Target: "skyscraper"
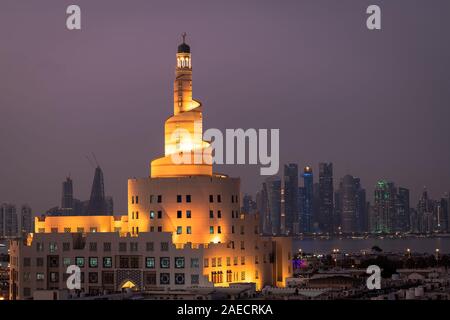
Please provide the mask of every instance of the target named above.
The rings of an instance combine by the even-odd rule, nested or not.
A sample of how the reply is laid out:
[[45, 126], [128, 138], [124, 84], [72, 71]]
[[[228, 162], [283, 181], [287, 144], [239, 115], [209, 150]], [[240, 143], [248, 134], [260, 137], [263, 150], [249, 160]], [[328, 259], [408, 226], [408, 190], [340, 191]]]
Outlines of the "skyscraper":
[[333, 198], [334, 194], [333, 179], [333, 167], [332, 163], [320, 163], [319, 166], [319, 215], [318, 220], [319, 226], [319, 230], [324, 233], [333, 233]]
[[19, 227], [19, 222], [16, 210], [16, 206], [12, 204], [5, 203], [0, 206], [0, 221], [1, 219], [0, 226], [1, 226], [0, 233], [0, 237], [15, 237], [18, 235]]
[[281, 209], [282, 211], [281, 204], [281, 178], [273, 176], [266, 179], [267, 195], [268, 202], [270, 233], [273, 234], [280, 234], [281, 230]]
[[107, 215], [107, 207], [105, 198], [104, 183], [103, 173], [99, 165], [95, 170], [94, 178], [93, 180], [90, 199], [89, 202], [87, 215]]
[[402, 232], [406, 232], [410, 230], [410, 201], [409, 190], [400, 186], [398, 189], [397, 202], [397, 207], [394, 224], [394, 231]]
[[396, 189], [394, 183], [381, 180], [377, 182], [377, 184], [374, 193], [374, 204], [372, 210], [372, 215], [370, 218], [370, 231], [373, 233], [388, 233], [393, 232], [394, 228], [394, 218], [396, 214], [396, 202], [397, 194]]
[[62, 184], [62, 194], [61, 209], [66, 210], [64, 211], [69, 211], [73, 210], [74, 206], [73, 201], [73, 185], [71, 177], [67, 177], [65, 181]]
[[298, 229], [299, 222], [298, 217], [298, 168], [297, 164], [292, 163], [284, 166], [284, 201], [285, 223], [285, 230], [286, 234], [292, 234], [294, 231], [294, 229]]
[[350, 233], [356, 231], [356, 185], [354, 177], [350, 175], [345, 175], [342, 179], [340, 183], [339, 194], [341, 198], [341, 231], [344, 233]]
[[265, 234], [270, 234], [271, 232], [270, 219], [270, 213], [268, 201], [267, 185], [265, 181], [264, 183], [263, 181], [262, 188], [256, 195], [256, 203], [258, 214], [259, 212], [260, 224], [259, 222], [260, 230]]
[[20, 228], [20, 232], [23, 233], [29, 233], [33, 232], [33, 224], [34, 226], [33, 219], [32, 210], [30, 206], [24, 204], [21, 208], [21, 214], [20, 221], [21, 219]]
[[308, 233], [312, 232], [313, 216], [313, 171], [311, 166], [305, 166], [303, 172], [304, 191], [303, 206], [303, 213], [301, 217], [302, 227], [302, 231]]

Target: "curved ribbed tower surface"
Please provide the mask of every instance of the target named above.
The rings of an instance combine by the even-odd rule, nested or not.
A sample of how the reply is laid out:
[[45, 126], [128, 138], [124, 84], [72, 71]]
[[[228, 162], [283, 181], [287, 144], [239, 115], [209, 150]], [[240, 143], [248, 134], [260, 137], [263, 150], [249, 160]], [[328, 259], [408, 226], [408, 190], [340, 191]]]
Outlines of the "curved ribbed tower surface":
[[203, 135], [202, 122], [202, 106], [200, 102], [192, 98], [192, 67], [190, 47], [185, 42], [185, 33], [183, 36], [183, 43], [178, 46], [176, 58], [176, 68], [174, 86], [174, 114], [165, 121], [165, 156], [151, 161], [150, 175], [152, 178], [169, 177], [196, 176], [212, 176], [212, 159], [210, 145], [208, 142], [202, 140]]

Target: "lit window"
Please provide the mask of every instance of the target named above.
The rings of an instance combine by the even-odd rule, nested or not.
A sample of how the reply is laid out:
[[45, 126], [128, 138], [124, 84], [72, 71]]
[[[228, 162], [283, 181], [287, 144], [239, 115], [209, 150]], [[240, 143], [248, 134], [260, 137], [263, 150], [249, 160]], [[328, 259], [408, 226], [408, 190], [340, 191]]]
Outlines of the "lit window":
[[219, 233], [220, 235], [221, 231], [221, 226], [218, 226], [217, 229], [217, 233]]
[[184, 257], [175, 257], [175, 268], [184, 268], [185, 266], [185, 261]]
[[214, 234], [214, 227], [212, 226], [210, 226], [210, 234]]
[[63, 264], [64, 266], [68, 266], [71, 265], [71, 258], [65, 257], [63, 259]]
[[51, 242], [49, 245], [49, 249], [51, 253], [56, 252], [57, 250], [57, 243]]
[[170, 268], [170, 258], [168, 257], [161, 257], [160, 260], [160, 267], [163, 268]]
[[191, 218], [191, 210], [187, 210], [186, 213], [186, 218]]
[[112, 257], [104, 257], [103, 260], [103, 267], [106, 268], [111, 268], [112, 266]]
[[96, 257], [89, 257], [89, 267], [92, 268], [97, 268], [98, 266], [98, 258]]
[[182, 226], [177, 226], [177, 232], [176, 230], [177, 234], [182, 234]]
[[155, 268], [155, 258], [153, 257], [146, 257], [146, 268], [153, 268], [151, 269]]
[[188, 234], [192, 234], [192, 230], [191, 226], [187, 226], [186, 229], [186, 233]]
[[210, 215], [208, 216], [212, 219], [214, 216], [213, 210], [210, 210]]
[[77, 266], [81, 268], [84, 267], [84, 257], [76, 257], [75, 260]]

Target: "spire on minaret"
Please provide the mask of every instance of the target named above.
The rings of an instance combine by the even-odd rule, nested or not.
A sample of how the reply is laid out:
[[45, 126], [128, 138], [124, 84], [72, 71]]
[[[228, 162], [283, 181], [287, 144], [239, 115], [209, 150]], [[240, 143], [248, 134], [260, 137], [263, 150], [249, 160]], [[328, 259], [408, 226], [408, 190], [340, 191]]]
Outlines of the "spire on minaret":
[[186, 32], [184, 32], [182, 33], [183, 43], [185, 43], [185, 39], [187, 35]]
[[189, 45], [186, 44], [185, 41], [187, 35], [185, 31], [183, 34], [182, 32], [182, 36], [183, 42], [178, 47], [178, 53], [190, 53], [190, 49]]

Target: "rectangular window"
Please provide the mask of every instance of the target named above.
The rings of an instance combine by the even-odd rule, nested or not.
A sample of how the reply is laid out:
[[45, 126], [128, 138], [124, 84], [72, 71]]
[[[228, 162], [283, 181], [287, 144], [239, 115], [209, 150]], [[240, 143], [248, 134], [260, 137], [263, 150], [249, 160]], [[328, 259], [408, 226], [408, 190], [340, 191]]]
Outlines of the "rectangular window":
[[162, 218], [162, 211], [158, 211], [157, 214], [157, 218], [160, 219]]
[[182, 195], [177, 195], [177, 203], [181, 203], [182, 201]]
[[135, 199], [135, 203], [138, 204], [139, 203], [139, 199], [137, 195], [136, 195]]
[[242, 271], [241, 274], [241, 281], [244, 281], [246, 277], [245, 276], [245, 271]]
[[199, 268], [199, 259], [197, 258], [191, 258], [191, 268]]
[[139, 261], [139, 257], [137, 256], [134, 256], [130, 257], [130, 264], [131, 268], [140, 268]]
[[150, 219], [154, 219], [155, 217], [155, 213], [152, 209], [152, 211], [150, 211]]
[[31, 264], [31, 259], [28, 257], [23, 259], [23, 263], [24, 267], [29, 267]]
[[131, 252], [135, 252], [138, 251], [138, 242], [130, 242], [130, 250]]
[[221, 231], [221, 226], [218, 226], [217, 229], [217, 233], [219, 233], [220, 235]]
[[36, 274], [36, 280], [39, 281], [43, 281], [44, 279], [44, 273], [39, 272], [37, 273]]
[[219, 195], [221, 194], [217, 195], [217, 202], [221, 203], [221, 195]]
[[53, 253], [57, 251], [57, 243], [53, 242], [51, 242], [50, 244], [49, 242], [49, 247], [50, 253]]
[[157, 227], [158, 232], [162, 232], [162, 226], [158, 226], [158, 229]]
[[186, 218], [191, 218], [191, 210], [187, 210], [186, 213]]
[[189, 203], [191, 202], [191, 195], [186, 195], [186, 202]]
[[169, 249], [169, 243], [167, 242], [161, 242], [161, 251], [168, 251]]
[[177, 212], [177, 218], [182, 218], [182, 212], [183, 211], [179, 210]]
[[222, 265], [222, 259], [220, 256], [218, 259], [218, 267], [221, 267]]
[[192, 234], [192, 230], [191, 226], [187, 226], [186, 229], [186, 233], [188, 234]]
[[64, 230], [65, 233], [71, 233], [71, 228], [69, 227], [65, 227]]
[[209, 267], [209, 260], [210, 259], [206, 258], [204, 260], [204, 267]]
[[103, 267], [106, 268], [112, 268], [112, 257], [103, 257]]
[[231, 259], [232, 258], [228, 257], [227, 256], [226, 261], [227, 266], [231, 266]]
[[36, 245], [36, 251], [39, 252], [43, 252], [44, 250], [44, 244], [41, 242], [37, 242]]
[[211, 220], [214, 216], [213, 210], [210, 210], [209, 218], [210, 216]]
[[175, 257], [175, 268], [180, 269], [180, 268], [184, 268], [185, 266], [185, 258], [183, 257]]
[[221, 210], [218, 210], [217, 217], [220, 218], [221, 218]]
[[161, 257], [160, 260], [160, 268], [164, 268], [165, 269], [170, 268], [170, 258], [168, 257]]
[[209, 202], [212, 203], [214, 202], [213, 195], [209, 195]]
[[89, 257], [89, 267], [92, 268], [97, 268], [98, 266], [98, 258], [96, 257]]
[[84, 233], [84, 228], [82, 227], [77, 227], [77, 233]]
[[241, 265], [245, 265], [245, 256], [241, 256]]
[[157, 198], [157, 202], [160, 203], [162, 202], [162, 195], [158, 195]]
[[214, 227], [212, 226], [210, 226], [210, 232], [209, 230], [210, 234], [214, 234]]
[[216, 267], [216, 258], [212, 258], [212, 262], [211, 265], [212, 267]]
[[154, 242], [147, 242], [146, 245], [146, 251], [153, 251], [154, 249]]
[[89, 251], [94, 252], [98, 251], [97, 250], [97, 243], [95, 242], [90, 242], [89, 245]]
[[150, 195], [150, 203], [153, 203], [154, 199], [154, 196], [152, 195]]
[[64, 242], [63, 245], [63, 251], [70, 251], [70, 243], [68, 242]]
[[106, 252], [110, 252], [111, 250], [111, 242], [106, 242], [104, 243], [103, 244], [103, 251]]
[[139, 219], [139, 213], [140, 212], [136, 211], [135, 216], [136, 219]]
[[71, 258], [67, 257], [64, 257], [63, 260], [63, 265], [66, 267], [70, 265], [71, 265]]
[[176, 233], [179, 234], [177, 235], [182, 234], [182, 226], [177, 226], [177, 228]]
[[151, 268], [151, 269], [155, 268], [155, 258], [153, 257], [146, 257], [145, 259], [146, 264], [146, 268]]
[[132, 204], [134, 204], [135, 200], [134, 201], [134, 196], [132, 196], [131, 201]]
[[193, 284], [198, 285], [199, 283], [199, 275], [197, 274], [192, 274], [191, 277], [191, 284]]
[[76, 257], [75, 260], [76, 265], [81, 268], [83, 268], [85, 264], [85, 262], [83, 261], [85, 261], [84, 257]]
[[42, 267], [44, 264], [44, 259], [42, 258], [36, 258], [36, 266], [38, 267]]
[[120, 242], [119, 245], [119, 252], [126, 252], [127, 246], [126, 242]]
[[150, 232], [154, 232], [154, 226], [151, 226], [150, 228]]

